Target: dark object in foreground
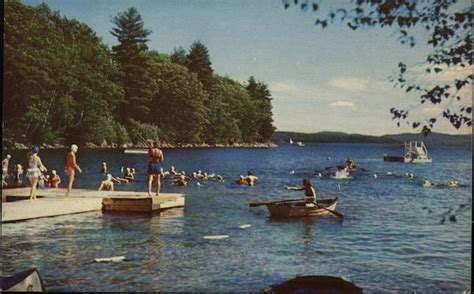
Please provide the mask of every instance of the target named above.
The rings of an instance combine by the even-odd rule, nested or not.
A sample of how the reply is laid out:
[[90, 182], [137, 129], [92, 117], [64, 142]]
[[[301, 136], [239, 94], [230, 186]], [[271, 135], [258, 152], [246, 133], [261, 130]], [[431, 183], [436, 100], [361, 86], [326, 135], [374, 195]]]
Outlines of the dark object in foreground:
[[290, 202], [270, 203], [266, 205], [270, 213], [272, 218], [288, 218], [301, 217], [316, 216], [328, 214], [332, 214], [343, 218], [342, 214], [335, 211], [337, 203], [338, 197], [330, 199], [321, 199], [317, 201], [317, 205], [312, 207], [306, 206], [306, 201], [296, 202]]
[[36, 268], [34, 268], [29, 270], [18, 273], [10, 277], [1, 277], [1, 291], [10, 292], [42, 292], [43, 290], [42, 281]]
[[356, 285], [350, 282], [338, 277], [326, 276], [301, 276], [303, 277], [298, 277], [285, 282], [277, 286], [272, 287], [270, 291], [264, 291], [267, 293], [273, 293], [277, 294], [282, 293], [288, 294], [293, 293], [329, 293], [334, 294], [341, 293], [363, 293], [363, 289], [356, 286]]

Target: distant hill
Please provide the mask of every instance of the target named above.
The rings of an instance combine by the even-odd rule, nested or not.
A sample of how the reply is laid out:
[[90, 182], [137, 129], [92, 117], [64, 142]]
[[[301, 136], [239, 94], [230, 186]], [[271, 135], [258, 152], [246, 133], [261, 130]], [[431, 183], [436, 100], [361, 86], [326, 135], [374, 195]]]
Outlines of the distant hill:
[[415, 134], [403, 133], [405, 134], [389, 135], [385, 135], [401, 142], [408, 141], [422, 141], [428, 145], [467, 145], [465, 146], [471, 145], [472, 141], [472, 135], [453, 135], [438, 133], [431, 133], [426, 137], [422, 134]]
[[373, 143], [396, 144], [402, 143], [405, 141], [423, 141], [428, 145], [471, 145], [471, 135], [451, 135], [439, 133], [431, 133], [426, 137], [422, 134], [412, 134], [408, 133], [392, 135], [375, 136], [356, 134], [349, 134], [342, 132], [329, 132], [307, 133], [290, 132], [276, 131], [271, 140], [276, 143], [289, 142], [290, 137], [295, 142], [299, 141], [306, 142], [331, 143]]

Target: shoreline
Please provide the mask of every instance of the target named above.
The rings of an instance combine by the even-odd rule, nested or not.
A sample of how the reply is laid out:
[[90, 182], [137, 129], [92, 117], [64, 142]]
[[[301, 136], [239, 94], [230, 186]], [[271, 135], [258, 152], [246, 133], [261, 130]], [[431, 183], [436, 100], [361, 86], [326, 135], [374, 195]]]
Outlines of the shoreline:
[[[223, 144], [192, 143], [172, 144], [163, 142], [159, 144], [159, 148], [166, 149], [179, 149], [202, 148], [275, 148], [279, 146], [271, 142], [261, 143], [245, 143]], [[148, 149], [151, 144], [147, 144], [143, 143], [135, 144], [130, 143], [126, 144], [102, 144], [98, 145], [93, 143], [87, 143], [78, 147], [85, 149]], [[61, 144], [46, 144], [44, 143], [40, 145], [40, 148], [50, 150], [69, 149], [69, 146]], [[3, 146], [2, 149], [5, 150], [26, 150], [30, 149], [29, 145], [21, 143], [14, 143], [14, 145], [10, 147]]]

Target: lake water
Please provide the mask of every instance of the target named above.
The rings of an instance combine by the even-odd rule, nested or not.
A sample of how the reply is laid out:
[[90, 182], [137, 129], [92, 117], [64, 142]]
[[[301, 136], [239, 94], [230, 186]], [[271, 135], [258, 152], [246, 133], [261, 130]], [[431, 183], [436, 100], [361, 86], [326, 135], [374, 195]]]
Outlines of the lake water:
[[[2, 225], [1, 258], [4, 276], [33, 267], [38, 267], [47, 291], [258, 291], [300, 275], [323, 275], [340, 276], [371, 292], [408, 291], [437, 292], [457, 292], [469, 289], [471, 284], [472, 156], [470, 147], [428, 146], [433, 164], [410, 164], [383, 162], [383, 154], [401, 154], [403, 147], [394, 145], [360, 144], [308, 144], [304, 147], [286, 145], [268, 149], [195, 149], [165, 150], [165, 167], [172, 165], [189, 173], [199, 169], [220, 174], [226, 179], [224, 183], [209, 181], [198, 187], [191, 181], [188, 187], [175, 187], [165, 182], [162, 192], [181, 192], [186, 194], [186, 208], [169, 211], [169, 216], [112, 215], [96, 212], [41, 219]], [[254, 200], [276, 200], [303, 196], [302, 191], [285, 191], [284, 185], [300, 185], [304, 176], [344, 162], [347, 156], [352, 156], [358, 166], [366, 170], [357, 172], [352, 180], [331, 179], [326, 173], [322, 178], [312, 177], [320, 198], [339, 196], [337, 210], [345, 215], [343, 222], [332, 216], [284, 221], [271, 220], [265, 207], [249, 208], [248, 203]], [[138, 172], [137, 183], [116, 185], [116, 190], [145, 190], [146, 155], [127, 155], [118, 150], [89, 150], [79, 149], [78, 162], [84, 172], [78, 175], [75, 187], [97, 189], [102, 178], [98, 171], [102, 161], [106, 161], [114, 175], [119, 175], [121, 166], [135, 167]], [[57, 169], [65, 181], [63, 169], [66, 152], [56, 150], [39, 153], [48, 169]], [[233, 183], [236, 178], [251, 169], [260, 179], [254, 187], [241, 187]], [[424, 178], [440, 184], [456, 179], [464, 185], [460, 187], [422, 187], [421, 182]], [[117, 263], [93, 263], [94, 258], [125, 255], [129, 260]], [[25, 163], [25, 152], [14, 151], [11, 163]], [[204, 240], [205, 235], [230, 235], [227, 240]], [[415, 179], [384, 175], [388, 172], [400, 175], [406, 172], [415, 174]], [[246, 230], [237, 227], [243, 224], [251, 224]]]

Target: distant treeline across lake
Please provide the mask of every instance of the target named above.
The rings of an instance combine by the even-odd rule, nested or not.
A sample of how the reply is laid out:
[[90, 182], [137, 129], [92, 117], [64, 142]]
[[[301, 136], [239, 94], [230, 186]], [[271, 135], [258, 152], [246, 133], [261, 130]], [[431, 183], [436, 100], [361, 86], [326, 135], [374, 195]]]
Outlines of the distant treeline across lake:
[[439, 133], [431, 133], [426, 136], [422, 134], [412, 134], [408, 133], [392, 135], [374, 136], [355, 134], [349, 134], [341, 132], [329, 132], [307, 133], [288, 132], [278, 131], [272, 135], [272, 141], [276, 143], [287, 142], [291, 139], [294, 141], [328, 143], [376, 143], [395, 144], [402, 143], [406, 141], [423, 141], [429, 145], [459, 145], [470, 146], [472, 137], [471, 135], [451, 135]]

